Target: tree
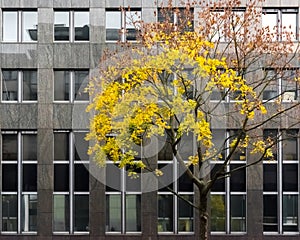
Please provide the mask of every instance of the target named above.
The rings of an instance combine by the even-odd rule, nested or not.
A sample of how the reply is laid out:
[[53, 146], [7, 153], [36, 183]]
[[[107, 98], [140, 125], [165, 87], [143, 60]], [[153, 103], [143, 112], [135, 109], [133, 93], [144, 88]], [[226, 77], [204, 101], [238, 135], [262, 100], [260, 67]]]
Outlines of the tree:
[[[137, 169], [156, 173], [158, 180], [164, 173], [144, 154], [141, 159], [137, 159], [136, 145], [143, 146], [154, 137], [162, 137], [171, 150], [174, 160], [180, 164], [199, 193], [199, 198], [195, 203], [189, 202], [199, 212], [200, 239], [207, 239], [208, 232], [208, 200], [210, 191], [217, 182], [244, 168], [254, 165], [266, 159], [272, 160], [274, 156], [274, 146], [285, 138], [279, 135], [264, 138], [261, 130], [272, 126], [281, 127], [283, 117], [290, 119], [284, 123], [285, 130], [295, 128], [300, 121], [293, 113], [299, 110], [296, 87], [299, 82], [298, 73], [293, 62], [297, 59], [298, 45], [296, 39], [296, 29], [280, 24], [271, 28], [262, 24], [263, 9], [261, 0], [252, 0], [243, 6], [239, 0], [223, 0], [207, 4], [196, 2], [184, 3], [182, 9], [173, 7], [171, 3], [161, 8], [160, 16], [163, 22], [153, 23], [138, 22], [140, 37], [136, 44], [124, 44], [125, 52], [116, 51], [109, 55], [109, 64], [103, 64], [98, 77], [91, 81], [89, 89], [92, 100], [88, 108], [93, 114], [87, 139], [94, 141], [89, 150], [99, 164], [104, 165], [107, 158], [119, 164], [120, 169], [126, 167], [130, 176], [137, 177]], [[234, 156], [239, 155], [241, 160], [245, 160], [245, 149], [255, 160], [236, 168], [228, 168]], [[213, 129], [222, 127], [235, 130], [218, 144], [214, 140]], [[187, 155], [181, 151], [184, 138], [189, 135], [193, 138], [194, 150]], [[220, 167], [208, 174], [203, 169], [216, 161], [221, 162]], [[202, 10], [198, 13], [192, 13], [192, 9], [198, 6]], [[173, 24], [173, 14], [177, 15], [178, 22]], [[275, 89], [279, 80], [281, 89]]]

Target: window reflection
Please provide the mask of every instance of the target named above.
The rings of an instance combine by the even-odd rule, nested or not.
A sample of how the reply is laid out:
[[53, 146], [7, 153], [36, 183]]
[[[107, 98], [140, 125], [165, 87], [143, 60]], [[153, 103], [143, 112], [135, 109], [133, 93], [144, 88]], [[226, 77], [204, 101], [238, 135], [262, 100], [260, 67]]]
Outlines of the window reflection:
[[69, 210], [69, 196], [67, 195], [54, 195], [53, 208], [53, 230], [56, 231], [60, 231], [64, 232], [65, 231], [69, 231], [69, 215], [70, 217]]
[[193, 230], [193, 206], [192, 206], [184, 200], [190, 201], [189, 202], [193, 203], [193, 196], [189, 195], [183, 195], [182, 197], [186, 200], [180, 199], [179, 198], [178, 205], [178, 231], [181, 232], [192, 232]]
[[24, 232], [37, 231], [37, 195], [35, 194], [26, 194], [22, 196], [22, 231]]
[[54, 39], [57, 40], [64, 41], [68, 41], [69, 39], [69, 12], [55, 12], [54, 15]]
[[37, 41], [37, 12], [31, 12], [27, 11], [29, 12], [23, 12], [23, 19], [22, 24], [23, 22], [22, 29], [22, 35], [23, 39], [22, 40], [27, 42], [30, 41]]
[[294, 231], [294, 232], [298, 231], [298, 196], [296, 195], [283, 195], [283, 231]]
[[132, 232], [141, 231], [141, 196], [139, 195], [126, 195], [126, 211], [125, 209], [126, 217], [126, 231], [128, 232]]
[[89, 229], [89, 196], [87, 195], [75, 195], [74, 198], [75, 207], [74, 208], [74, 221], [75, 219], [74, 227], [74, 231], [88, 231]]
[[172, 232], [173, 230], [173, 196], [171, 195], [158, 195], [158, 232]]
[[225, 195], [211, 195], [211, 231], [214, 231], [225, 232], [226, 215], [225, 208]]
[[234, 232], [245, 232], [246, 230], [246, 196], [244, 195], [231, 195], [230, 203], [231, 205], [230, 211], [231, 221], [231, 231]]
[[121, 232], [121, 195], [107, 195], [106, 198], [106, 213], [107, 211], [106, 220], [106, 231], [111, 232]]
[[277, 195], [264, 195], [263, 198], [263, 203], [264, 207], [263, 214], [263, 231], [270, 232], [277, 232], [278, 230], [278, 224], [277, 205]]
[[11, 232], [16, 232], [17, 230], [18, 213], [17, 212], [18, 206], [17, 199], [17, 195], [3, 195], [2, 198], [2, 231]]
[[88, 41], [89, 39], [89, 13], [87, 12], [74, 12], [74, 18], [75, 36], [75, 41]]

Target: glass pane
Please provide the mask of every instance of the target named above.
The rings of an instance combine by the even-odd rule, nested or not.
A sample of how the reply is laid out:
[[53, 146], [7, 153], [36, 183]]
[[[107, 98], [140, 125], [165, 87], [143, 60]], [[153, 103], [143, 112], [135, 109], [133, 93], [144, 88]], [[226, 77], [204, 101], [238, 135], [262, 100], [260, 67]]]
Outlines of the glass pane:
[[2, 137], [2, 161], [17, 161], [18, 159], [18, 143], [17, 138], [18, 140], [17, 134], [3, 134]]
[[37, 191], [37, 165], [35, 164], [23, 164], [23, 191]]
[[66, 133], [54, 133], [54, 159], [55, 161], [60, 160], [65, 161], [69, 161], [69, 133], [65, 132]]
[[293, 231], [297, 232], [298, 230], [298, 196], [296, 195], [283, 195], [283, 231]]
[[[231, 157], [232, 160], [246, 160], [246, 149], [241, 147], [237, 147], [234, 151]], [[241, 138], [242, 141], [242, 136], [240, 136], [240, 131], [238, 130], [231, 130], [230, 133], [231, 138], [230, 139], [230, 143], [236, 139], [239, 138]], [[230, 152], [234, 149], [230, 148]]]
[[298, 159], [298, 144], [297, 142], [298, 132], [293, 130], [287, 130], [283, 132], [283, 139], [282, 146], [283, 160], [292, 160], [297, 161]]
[[162, 160], [160, 161], [167, 160], [173, 160], [173, 154], [172, 147], [170, 143], [171, 143], [171, 138], [170, 134], [172, 134], [168, 131], [166, 131], [166, 136], [163, 136], [167, 139], [162, 138], [161, 140], [161, 144], [164, 146], [157, 146], [160, 147], [160, 151], [158, 153], [158, 160]]
[[173, 196], [171, 195], [158, 195], [158, 232], [172, 232], [173, 230]]
[[77, 100], [89, 100], [89, 95], [86, 91], [85, 93], [85, 89], [87, 86], [89, 79], [88, 80], [89, 75], [89, 71], [76, 71], [74, 72], [75, 76], [75, 95], [74, 99]]
[[174, 180], [173, 175], [173, 164], [171, 163], [169, 164], [158, 164], [158, 169], [162, 171], [163, 173], [163, 175], [157, 177], [158, 181], [158, 187], [159, 191], [167, 191], [167, 192], [173, 189], [173, 184]]
[[[211, 191], [214, 192], [225, 192], [225, 178], [221, 177], [223, 178], [218, 179], [212, 187]], [[212, 166], [213, 167], [211, 171], [211, 177], [214, 177], [217, 171], [219, 171], [219, 169], [223, 166], [220, 164], [214, 164], [216, 165]]]
[[16, 232], [17, 230], [17, 222], [18, 210], [17, 195], [2, 195], [2, 231]]
[[263, 92], [263, 100], [275, 100], [279, 95], [278, 96], [279, 85], [278, 87], [279, 81], [277, 75], [274, 70], [269, 70], [267, 71], [266, 72], [266, 85], [264, 86], [265, 88]]
[[82, 41], [88, 41], [89, 39], [89, 12], [74, 12], [74, 18], [75, 36], [75, 40]]
[[23, 41], [37, 41], [37, 12], [23, 12], [22, 33]]
[[67, 164], [55, 164], [54, 167], [54, 191], [69, 191], [69, 165]]
[[74, 216], [75, 220], [74, 227], [74, 231], [89, 231], [89, 196], [87, 195], [75, 195], [74, 198], [75, 203], [74, 210]]
[[[193, 192], [193, 185], [194, 187], [192, 180], [188, 177], [187, 173], [184, 173], [179, 177], [178, 182], [178, 188], [179, 192]], [[193, 169], [191, 165], [189, 168], [193, 173]], [[179, 172], [180, 174], [182, 173], [180, 172]]]
[[15, 11], [3, 11], [3, 41], [12, 42], [17, 42], [18, 38], [18, 13]]
[[35, 194], [27, 194], [22, 196], [22, 217], [21, 215], [22, 223], [22, 232], [38, 231], [37, 230], [37, 195]]
[[23, 100], [37, 100], [37, 71], [23, 71]]
[[17, 164], [2, 164], [2, 191], [11, 191], [16, 192], [17, 190], [18, 179], [17, 170], [18, 168]]
[[231, 232], [245, 232], [246, 230], [246, 196], [244, 195], [231, 195], [230, 200], [231, 200], [230, 204], [231, 204], [230, 212], [231, 216]]
[[116, 165], [112, 164], [107, 164], [106, 167], [106, 191], [120, 191], [121, 187], [121, 169], [119, 169]]
[[10, 71], [4, 70], [6, 71], [2, 71], [3, 84], [2, 85], [2, 100], [5, 101], [17, 101], [18, 99], [18, 71]]
[[297, 13], [282, 13], [282, 22], [283, 40], [289, 39], [294, 40], [298, 39], [297, 38], [297, 21], [298, 23], [297, 17]]
[[185, 200], [179, 198], [178, 199], [178, 231], [181, 232], [192, 232], [193, 230], [193, 207], [185, 201], [186, 200], [193, 203], [193, 196], [189, 195], [184, 195], [186, 196], [181, 196], [185, 199]]
[[32, 160], [36, 161], [37, 159], [37, 135], [29, 134], [24, 134], [23, 136], [22, 134], [23, 140], [23, 160]]
[[54, 195], [54, 199], [53, 206], [54, 207], [53, 214], [53, 230], [56, 231], [63, 231], [61, 232], [69, 231], [70, 222], [69, 201], [69, 196], [67, 195]]
[[126, 231], [128, 232], [132, 232], [141, 231], [141, 196], [139, 195], [126, 195]]
[[77, 132], [74, 133], [75, 137], [75, 161], [87, 161], [89, 160], [89, 156], [87, 153], [89, 145], [89, 141], [85, 140], [86, 133], [80, 132], [81, 133]]
[[69, 12], [55, 12], [54, 15], [54, 39], [60, 41], [68, 41], [69, 39]]
[[131, 40], [136, 40], [137, 38], [137, 36], [138, 30], [140, 26], [139, 21], [141, 21], [141, 12], [139, 11], [127, 11], [126, 14], [125, 18], [126, 17], [125, 21], [126, 21], [125, 25], [126, 29], [126, 39], [130, 41]]
[[278, 230], [278, 224], [277, 205], [277, 195], [264, 195], [263, 198], [263, 208], [264, 206], [263, 215], [263, 231], [270, 232], [277, 232]]
[[75, 164], [75, 174], [74, 179], [75, 177], [75, 183], [74, 190], [77, 191], [89, 191], [89, 172], [85, 165], [81, 164]]
[[140, 192], [141, 190], [141, 169], [135, 169], [135, 171], [138, 175], [138, 177], [136, 178], [129, 176], [128, 175], [129, 172], [127, 168], [125, 173], [126, 177], [126, 191]]
[[121, 28], [121, 11], [107, 11], [106, 14], [106, 40], [115, 40], [115, 41], [119, 40], [119, 32]]
[[[277, 146], [276, 142], [277, 142], [278, 131], [273, 129], [268, 129], [263, 131], [263, 137], [264, 141], [273, 145], [271, 148], [273, 155], [273, 159], [276, 160], [277, 160]], [[271, 159], [265, 158], [263, 159], [265, 160], [269, 160]]]
[[[246, 169], [244, 168], [239, 170], [238, 170], [231, 173], [230, 182], [230, 191], [243, 192], [247, 191], [246, 190]], [[244, 166], [240, 164], [231, 164], [230, 167], [230, 171], [232, 171], [237, 168], [242, 167]]]
[[121, 196], [119, 195], [107, 195], [106, 198], [106, 231], [111, 232], [120, 232], [121, 230]]
[[212, 129], [212, 141], [214, 145], [215, 151], [216, 149], [217, 160], [219, 160], [221, 161], [225, 159], [225, 147], [226, 131], [224, 130], [218, 130], [214, 129], [213, 131]]
[[59, 101], [69, 100], [70, 98], [70, 72], [68, 71], [54, 71], [54, 100], [61, 100]]
[[282, 168], [283, 174], [283, 191], [298, 191], [298, 164], [283, 164]]
[[262, 16], [262, 24], [263, 28], [267, 28], [266, 29], [265, 33], [266, 35], [271, 34], [271, 39], [274, 41], [278, 40], [277, 39], [277, 34], [276, 34], [278, 31], [277, 23], [278, 23], [277, 17], [277, 13], [264, 13]]
[[263, 191], [277, 191], [277, 164], [264, 164], [263, 167]]
[[225, 210], [225, 196], [223, 195], [212, 195], [210, 196], [211, 202], [211, 231], [216, 231], [225, 232], [226, 215]]

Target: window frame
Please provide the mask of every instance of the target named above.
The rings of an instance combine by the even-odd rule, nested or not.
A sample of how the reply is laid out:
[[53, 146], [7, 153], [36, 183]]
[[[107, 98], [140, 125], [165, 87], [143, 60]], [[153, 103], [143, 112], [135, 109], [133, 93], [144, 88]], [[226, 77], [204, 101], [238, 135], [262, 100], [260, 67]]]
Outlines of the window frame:
[[[37, 223], [36, 226], [36, 230], [29, 230], [27, 231], [23, 230], [23, 226], [24, 222], [22, 221], [23, 217], [23, 213], [24, 209], [26, 209], [22, 202], [24, 196], [36, 196], [35, 199], [36, 209], [37, 207], [37, 201], [38, 197], [37, 190], [37, 184], [36, 186], [36, 190], [30, 190], [28, 191], [24, 189], [24, 184], [23, 174], [24, 166], [27, 164], [34, 164], [36, 167], [36, 178], [37, 176], [37, 165], [38, 159], [23, 160], [24, 142], [24, 136], [29, 135], [34, 136], [37, 141], [37, 133], [36, 131], [2, 131], [1, 135], [2, 145], [3, 143], [3, 135], [15, 135], [17, 142], [17, 159], [13, 161], [9, 160], [2, 160], [3, 152], [1, 155], [1, 162], [2, 168], [4, 164], [10, 165], [14, 164], [17, 168], [17, 191], [12, 191], [8, 190], [4, 192], [2, 188], [1, 197], [2, 202], [4, 196], [16, 196], [17, 202], [16, 231], [3, 231], [3, 223], [2, 221], [1, 228], [1, 233], [8, 234], [22, 234], [26, 235], [28, 234], [33, 235], [37, 235]], [[25, 228], [29, 227], [30, 222], [27, 223]], [[35, 152], [37, 155], [37, 142], [36, 143], [36, 147]], [[3, 211], [1, 211], [2, 215], [1, 217], [3, 222]], [[29, 215], [27, 219], [29, 221]], [[29, 208], [27, 210], [29, 213]]]
[[[53, 14], [53, 20], [54, 18], [53, 27], [53, 41], [56, 43], [64, 43], [69, 42], [73, 43], [80, 42], [90, 42], [90, 13], [89, 9], [84, 9], [54, 9]], [[88, 15], [88, 39], [86, 40], [76, 40], [76, 25], [75, 27], [76, 20], [75, 15], [80, 12], [89, 14]], [[59, 23], [56, 23], [56, 13], [68, 13], [68, 17], [67, 21], [69, 25], [68, 26], [68, 40], [62, 40], [56, 39], [55, 33], [56, 27], [55, 25], [59, 25]], [[85, 25], [82, 27], [83, 28]]]
[[[36, 43], [38, 40], [38, 27], [37, 29], [38, 23], [38, 13], [37, 9], [3, 9], [2, 12], [2, 22], [3, 20], [2, 27], [2, 42], [5, 43]], [[24, 21], [25, 23], [24, 17], [24, 13], [26, 13], [29, 12], [36, 13], [36, 28], [31, 30], [36, 30], [36, 39], [34, 40], [25, 40], [23, 27], [25, 26]], [[16, 29], [14, 29], [16, 34], [16, 40], [5, 40], [4, 35], [5, 37], [5, 27], [4, 14], [8, 12], [14, 12], [17, 14], [16, 25]]]
[[[0, 87], [1, 89], [1, 102], [6, 103], [34, 103], [38, 102], [38, 74], [37, 69], [7, 69], [3, 68], [2, 70], [1, 68], [1, 83], [2, 83]], [[4, 71], [17, 72], [17, 95], [16, 93], [17, 100], [4, 100], [4, 96], [5, 94], [3, 90], [4, 86], [4, 77], [3, 73]], [[34, 72], [36, 75], [36, 100], [24, 100], [24, 84], [25, 86], [24, 77], [26, 72]]]
[[[90, 234], [88, 229], [89, 225], [87, 227], [87, 231], [76, 231], [75, 226], [75, 204], [76, 196], [85, 196], [90, 197], [90, 189], [87, 191], [77, 191], [75, 188], [75, 168], [77, 164], [82, 164], [86, 167], [90, 166], [89, 165], [89, 159], [79, 160], [75, 159], [76, 147], [76, 134], [85, 134], [88, 132], [84, 130], [76, 130], [72, 131], [66, 130], [54, 130], [53, 134], [53, 139], [55, 138], [55, 134], [66, 134], [67, 136], [68, 158], [69, 159], [63, 160], [53, 159], [53, 163], [54, 167], [61, 165], [67, 165], [68, 173], [68, 191], [62, 190], [63, 191], [57, 190], [58, 191], [53, 190], [53, 209], [52, 213], [53, 219], [53, 226], [52, 231], [54, 235], [67, 234], [82, 235], [80, 234], [86, 235]], [[55, 217], [54, 200], [56, 196], [64, 196], [68, 197], [68, 207], [67, 212], [69, 213], [68, 217], [69, 231], [63, 231], [55, 230]], [[55, 183], [55, 173], [54, 171], [53, 180]], [[91, 208], [88, 206], [89, 210]], [[88, 181], [89, 183], [89, 176]]]
[[[53, 102], [56, 103], [72, 103], [85, 102], [89, 102], [89, 98], [88, 94], [84, 92], [83, 93], [83, 94], [87, 94], [88, 98], [88, 99], [82, 99], [84, 100], [76, 99], [76, 95], [79, 93], [76, 93], [76, 72], [88, 72], [87, 76], [84, 78], [78, 90], [78, 91], [82, 91], [84, 90], [82, 86], [83, 85], [85, 84], [86, 86], [84, 88], [87, 86], [90, 76], [90, 70], [88, 69], [54, 69], [53, 82]], [[55, 73], [58, 72], [68, 72], [68, 79], [67, 79], [69, 82], [68, 90], [65, 84], [65, 91], [68, 91], [69, 95], [68, 100], [56, 100], [55, 97], [55, 93], [56, 89], [55, 87], [56, 83]]]
[[[134, 27], [128, 27], [127, 25], [129, 24], [126, 19], [127, 19], [127, 13], [133, 13], [133, 15], [131, 16], [137, 17], [138, 21], [142, 19], [142, 9], [140, 8], [129, 8], [131, 9], [125, 8], [121, 9], [113, 8], [106, 8], [105, 11], [105, 42], [125, 42], [129, 41], [132, 42], [136, 42], [137, 40], [136, 35], [134, 38], [136, 39], [128, 39], [128, 36], [130, 36], [130, 34], [128, 34], [128, 30], [133, 29], [134, 29], [135, 34], [137, 34], [139, 29], [138, 29]], [[108, 28], [108, 19], [109, 20], [107, 15], [109, 12], [113, 13], [119, 13], [120, 16], [119, 23], [120, 28]], [[118, 34], [119, 36], [117, 40], [113, 39], [107, 39], [108, 34], [107, 33], [107, 29], [114, 29], [118, 30]]]
[[[245, 234], [247, 231], [247, 173], [248, 175], [246, 167], [243, 169], [245, 178], [244, 185], [245, 183], [245, 191], [237, 190], [231, 190], [231, 181], [234, 177], [232, 176], [225, 178], [224, 183], [224, 191], [212, 189], [210, 194], [213, 196], [223, 196], [224, 202], [225, 219], [224, 220], [224, 231], [217, 231], [219, 230], [214, 231], [210, 230], [212, 235], [223, 234], [232, 234], [230, 235], [239, 234]], [[244, 214], [246, 214], [242, 218], [244, 222], [244, 231], [235, 231], [231, 229], [233, 229], [232, 222], [235, 219], [232, 215], [232, 211], [233, 207], [231, 207], [232, 197], [236, 196], [242, 196], [244, 200], [243, 205], [244, 203]], [[233, 136], [230, 132], [237, 132], [239, 129], [214, 129], [211, 131], [220, 131], [224, 132], [224, 140], [227, 139], [222, 148], [226, 149], [224, 153], [227, 157], [230, 150], [230, 141], [233, 139], [229, 136]], [[230, 160], [230, 164], [225, 167], [225, 171], [228, 172], [231, 170], [231, 166], [236, 165], [246, 165], [247, 159], [247, 149], [245, 149], [245, 158], [241, 159], [234, 159]], [[211, 169], [218, 164], [222, 165], [224, 160], [220, 159], [210, 161]], [[240, 173], [241, 169], [236, 173]]]

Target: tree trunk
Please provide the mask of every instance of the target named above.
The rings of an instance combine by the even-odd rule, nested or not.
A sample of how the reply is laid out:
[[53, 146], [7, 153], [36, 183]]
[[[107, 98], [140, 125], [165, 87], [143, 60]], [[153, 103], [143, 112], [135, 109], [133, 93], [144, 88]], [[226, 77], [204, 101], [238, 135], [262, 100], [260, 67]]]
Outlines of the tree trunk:
[[207, 195], [201, 196], [200, 194], [200, 199], [199, 214], [200, 220], [199, 218], [200, 224], [200, 240], [207, 240], [208, 238], [208, 216], [209, 216], [207, 212]]

